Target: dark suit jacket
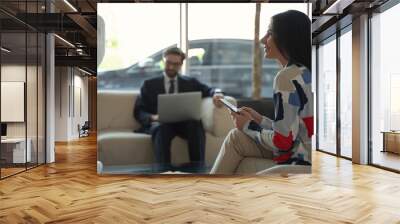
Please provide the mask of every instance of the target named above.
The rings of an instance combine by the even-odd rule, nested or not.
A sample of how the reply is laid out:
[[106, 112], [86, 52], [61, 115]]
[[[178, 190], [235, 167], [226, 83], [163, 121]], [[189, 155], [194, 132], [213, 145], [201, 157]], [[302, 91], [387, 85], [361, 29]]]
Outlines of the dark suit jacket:
[[[134, 116], [137, 121], [142, 125], [142, 129], [137, 130], [142, 132], [151, 126], [151, 120], [150, 118], [152, 114], [157, 114], [158, 96], [160, 94], [165, 94], [164, 75], [158, 77], [150, 79], [145, 81], [142, 86], [140, 92], [140, 96], [136, 99], [134, 112]], [[208, 97], [213, 96], [215, 90], [200, 82], [196, 79], [191, 77], [178, 75], [178, 93], [199, 91], [202, 92], [202, 97]]]

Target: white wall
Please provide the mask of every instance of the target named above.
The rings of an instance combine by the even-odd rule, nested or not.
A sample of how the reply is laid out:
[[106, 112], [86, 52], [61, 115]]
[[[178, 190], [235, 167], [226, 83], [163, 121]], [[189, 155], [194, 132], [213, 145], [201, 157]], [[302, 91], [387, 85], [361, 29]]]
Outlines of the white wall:
[[83, 125], [88, 119], [88, 78], [81, 72], [75, 68], [67, 67], [56, 67], [56, 87], [55, 102], [56, 132], [55, 141], [67, 141], [79, 138], [78, 137], [78, 124]]
[[[17, 65], [1, 65], [1, 81], [11, 81], [26, 82], [25, 78], [26, 74], [26, 68], [29, 75], [34, 73], [36, 75], [36, 67], [30, 66], [25, 67], [25, 65]], [[7, 126], [7, 137], [25, 137], [25, 130], [26, 122], [9, 122]], [[31, 98], [33, 97], [36, 98], [36, 88], [33, 92], [28, 91], [34, 89], [28, 88], [27, 96]], [[34, 114], [28, 113], [28, 121], [30, 122], [36, 118], [31, 116]], [[34, 101], [31, 99], [27, 99], [28, 103]], [[36, 81], [34, 84], [30, 79], [30, 85], [32, 84], [36, 85]], [[34, 106], [36, 109], [36, 104], [29, 106]], [[6, 110], [8, 108], [2, 108], [2, 110]], [[27, 126], [32, 128], [32, 125]], [[36, 114], [33, 115], [36, 116]]]
[[88, 104], [89, 106], [88, 99], [88, 77], [86, 76], [82, 76], [83, 73], [82, 73], [75, 69], [74, 72], [74, 84], [73, 82], [74, 89], [74, 93], [73, 91], [74, 96], [71, 96], [74, 101], [75, 102], [71, 102], [71, 105], [74, 105], [72, 109], [72, 115], [71, 113], [72, 118], [71, 120], [72, 124], [71, 125], [72, 129], [70, 133], [72, 136], [72, 138], [77, 138], [79, 133], [78, 132], [78, 124], [83, 125], [85, 121], [88, 121]]
[[69, 80], [70, 78], [68, 74], [69, 69], [66, 67], [56, 67], [55, 70], [55, 141], [68, 141], [68, 119], [69, 115], [68, 110], [69, 106], [68, 102], [69, 98], [68, 93], [68, 87], [70, 82]]
[[[75, 107], [75, 117], [73, 127], [74, 127], [73, 132], [75, 137], [78, 137], [78, 130], [77, 128], [78, 124], [83, 125], [85, 121], [88, 121], [88, 108], [89, 104], [88, 99], [88, 77], [86, 76], [82, 76], [85, 74], [76, 69], [75, 72], [75, 81], [74, 86], [75, 84], [75, 90], [77, 90], [77, 88], [80, 88], [81, 94], [80, 101], [81, 109], [81, 113], [76, 109], [79, 109]], [[76, 100], [78, 100], [76, 96], [75, 94], [75, 101]], [[76, 101], [74, 102], [78, 104]], [[77, 94], [76, 92], [74, 93]]]

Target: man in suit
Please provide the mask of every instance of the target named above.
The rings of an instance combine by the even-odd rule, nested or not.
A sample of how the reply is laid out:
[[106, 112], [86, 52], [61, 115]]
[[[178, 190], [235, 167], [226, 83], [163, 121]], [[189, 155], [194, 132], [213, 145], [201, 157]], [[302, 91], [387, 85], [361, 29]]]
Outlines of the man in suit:
[[218, 107], [222, 107], [218, 99], [223, 97], [222, 93], [215, 90], [200, 82], [194, 78], [186, 76], [181, 76], [179, 73], [186, 56], [179, 48], [174, 47], [166, 50], [163, 55], [164, 56], [165, 66], [163, 74], [161, 76], [147, 80], [143, 84], [140, 91], [140, 95], [136, 101], [135, 105], [134, 116], [142, 126], [141, 131], [152, 136], [153, 147], [157, 163], [157, 171], [160, 172], [172, 169], [171, 164], [171, 150], [170, 148], [172, 139], [176, 136], [180, 136], [188, 141], [189, 155], [191, 163], [187, 165], [190, 170], [203, 170], [205, 163], [205, 133], [201, 121], [197, 120], [191, 120], [173, 123], [162, 123], [158, 122], [157, 105], [158, 94], [168, 94], [186, 92], [200, 91], [203, 97], [213, 97], [213, 102]]

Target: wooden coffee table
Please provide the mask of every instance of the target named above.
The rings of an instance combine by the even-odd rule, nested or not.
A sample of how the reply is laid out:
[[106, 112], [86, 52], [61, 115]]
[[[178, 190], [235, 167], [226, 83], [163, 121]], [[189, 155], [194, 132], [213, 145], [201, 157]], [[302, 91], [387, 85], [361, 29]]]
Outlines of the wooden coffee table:
[[380, 132], [383, 133], [383, 148], [382, 152], [389, 152], [393, 153], [400, 154], [400, 131], [384, 131]]

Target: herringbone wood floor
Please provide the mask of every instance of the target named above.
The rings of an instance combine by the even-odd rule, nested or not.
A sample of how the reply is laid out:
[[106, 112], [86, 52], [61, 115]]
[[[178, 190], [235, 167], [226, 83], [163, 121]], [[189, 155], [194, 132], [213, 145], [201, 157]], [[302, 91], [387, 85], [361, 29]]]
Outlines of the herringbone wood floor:
[[286, 178], [278, 176], [260, 177], [171, 177], [97, 176], [96, 171], [96, 141], [93, 136], [80, 141], [56, 145], [56, 163], [40, 167], [7, 179], [0, 181], [0, 223], [158, 223], [374, 223], [400, 223], [400, 175], [367, 166], [352, 165], [350, 161], [336, 158], [316, 151], [313, 155], [313, 175], [293, 175]]

